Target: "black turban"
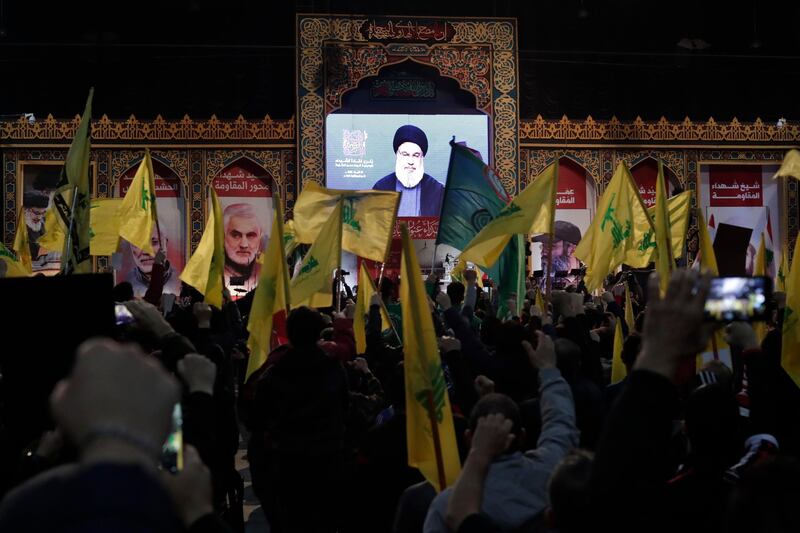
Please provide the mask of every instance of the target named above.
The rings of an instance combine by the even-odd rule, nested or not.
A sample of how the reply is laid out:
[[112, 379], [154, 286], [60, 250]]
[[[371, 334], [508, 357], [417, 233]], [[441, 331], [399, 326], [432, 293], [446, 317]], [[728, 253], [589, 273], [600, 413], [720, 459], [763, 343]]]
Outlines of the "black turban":
[[394, 151], [397, 152], [399, 146], [405, 142], [411, 142], [416, 144], [421, 148], [423, 155], [426, 155], [428, 147], [428, 141], [424, 132], [419, 128], [413, 125], [404, 125], [397, 129], [394, 137], [393, 144]]
[[23, 206], [30, 208], [47, 208], [48, 206], [49, 200], [48, 196], [34, 192], [25, 192], [23, 199]]

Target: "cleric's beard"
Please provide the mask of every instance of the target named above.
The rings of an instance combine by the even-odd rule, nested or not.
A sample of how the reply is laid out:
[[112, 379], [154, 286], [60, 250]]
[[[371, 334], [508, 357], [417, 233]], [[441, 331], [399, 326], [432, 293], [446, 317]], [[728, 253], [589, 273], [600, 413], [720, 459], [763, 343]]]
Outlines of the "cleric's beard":
[[25, 223], [32, 231], [37, 232], [41, 231], [43, 226], [44, 220], [42, 217], [38, 222], [34, 222], [32, 218], [32, 214], [29, 210], [25, 210]]
[[404, 168], [404, 163], [399, 160], [396, 163], [396, 168], [395, 173], [398, 179], [405, 188], [412, 188], [419, 184], [424, 175], [424, 164], [422, 158], [413, 171], [410, 171]]

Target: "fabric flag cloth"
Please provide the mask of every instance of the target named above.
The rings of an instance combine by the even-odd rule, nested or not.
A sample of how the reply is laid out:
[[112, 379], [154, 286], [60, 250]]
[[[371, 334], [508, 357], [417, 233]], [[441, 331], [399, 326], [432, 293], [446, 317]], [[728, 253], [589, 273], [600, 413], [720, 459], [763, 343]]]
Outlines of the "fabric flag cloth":
[[633, 310], [633, 307], [628, 284], [626, 282], [625, 289], [625, 308], [624, 313], [625, 321], [627, 325], [629, 334], [635, 330], [635, 318]]
[[467, 147], [450, 141], [451, 155], [437, 235], [436, 245], [446, 244], [460, 250], [464, 250], [469, 242], [512, 200], [493, 170], [489, 167]]
[[777, 269], [776, 284], [777, 290], [786, 293], [786, 277], [789, 273], [788, 254], [788, 249], [786, 244], [782, 245], [781, 260], [778, 270]]
[[[628, 257], [631, 252], [644, 256], [648, 250], [641, 248], [648, 225], [650, 232], [654, 230], [631, 174], [624, 162], [620, 162], [599, 203], [597, 213], [573, 254], [587, 265], [587, 271], [584, 280], [589, 291], [593, 291], [601, 287], [606, 276], [624, 261], [634, 267], [644, 267], [649, 263], [649, 259], [643, 264], [630, 264]], [[647, 222], [647, 226], [633, 223], [638, 218]]]
[[781, 177], [791, 177], [800, 180], [800, 151], [793, 149], [787, 152], [779, 169], [773, 178], [774, 179]]
[[[358, 284], [358, 292], [356, 302], [355, 313], [353, 321], [354, 334], [356, 343], [357, 353], [362, 354], [366, 353], [367, 348], [366, 331], [366, 318], [369, 313], [370, 307], [370, 302], [373, 295], [378, 293], [376, 288], [366, 266], [366, 262], [362, 261], [359, 269]], [[393, 327], [386, 308], [381, 299], [380, 308], [380, 312], [383, 331]]]
[[[45, 235], [52, 233], [43, 245], [46, 249], [54, 251], [60, 249], [53, 246], [62, 242], [61, 266], [63, 274], [86, 273], [93, 271], [90, 253], [90, 200], [89, 177], [91, 120], [94, 87], [91, 88], [87, 100], [86, 105], [73, 141], [69, 149], [53, 198], [53, 202], [48, 211], [54, 211], [50, 216], [50, 227], [46, 215], [45, 224]], [[65, 237], [71, 229], [70, 238]]]
[[245, 380], [265, 363], [271, 350], [271, 342], [273, 327], [273, 316], [280, 311], [286, 310], [290, 301], [288, 267], [284, 250], [284, 235], [283, 212], [279, 194], [273, 194], [274, 208], [273, 231], [266, 249], [257, 287], [254, 294], [247, 327], [249, 334], [247, 345], [250, 352]]
[[548, 311], [547, 304], [546, 304], [541, 291], [540, 291], [538, 287], [535, 290], [535, 305], [539, 308], [542, 313], [542, 317], [545, 318]]
[[[460, 282], [466, 285], [466, 280], [464, 276], [464, 272], [466, 271], [468, 265], [466, 261], [459, 261], [456, 265], [451, 272], [451, 280]], [[476, 274], [476, 282], [478, 287], [482, 288], [484, 287], [482, 278], [484, 274], [482, 270], [478, 266], [473, 266], [473, 270], [475, 270]]]
[[[691, 201], [693, 193], [689, 190], [667, 199], [669, 217], [670, 237], [673, 259], [682, 257], [685, 245], [687, 231], [691, 213]], [[636, 249], [629, 252], [626, 257], [625, 263], [631, 265], [642, 265], [635, 268], [644, 268], [654, 259], [656, 244], [654, 236], [656, 205], [646, 209], [653, 225], [653, 230], [645, 218], [637, 218], [634, 223], [636, 227], [641, 228], [644, 233], [643, 239], [638, 245]]]
[[460, 472], [460, 464], [451, 409], [433, 322], [424, 285], [420, 274], [421, 270], [407, 227], [404, 223], [401, 227], [402, 247], [400, 297], [402, 303], [404, 350], [404, 361], [408, 462], [409, 466], [417, 468], [438, 492], [455, 482]]
[[659, 160], [656, 188], [655, 218], [654, 222], [656, 246], [656, 269], [659, 273], [660, 289], [662, 296], [666, 293], [674, 263], [672, 256], [671, 235], [669, 212], [663, 168], [663, 162]]
[[[290, 287], [292, 308], [303, 306], [319, 308], [332, 306], [333, 301], [333, 286], [332, 277], [334, 270], [340, 266], [343, 235], [343, 227], [342, 220], [344, 199], [339, 198], [328, 218], [303, 260], [298, 273], [291, 281]], [[299, 221], [294, 229], [300, 228]]]
[[[436, 245], [448, 245], [463, 251], [472, 239], [511, 202], [511, 198], [492, 169], [472, 150], [466, 146], [451, 141], [451, 155], [440, 218]], [[498, 316], [508, 315], [507, 301], [515, 294], [518, 309], [524, 299], [524, 291], [519, 291], [520, 277], [524, 277], [524, 242], [518, 240], [508, 244], [502, 252], [498, 261], [491, 267], [485, 269], [486, 274], [497, 283], [499, 304]], [[466, 266], [466, 260], [459, 260], [459, 265], [465, 265], [455, 272], [457, 276]]]
[[612, 370], [610, 383], [613, 384], [618, 383], [627, 377], [627, 370], [622, 360], [623, 340], [623, 334], [621, 324], [621, 320], [617, 317], [615, 328], [613, 343]]
[[18, 261], [27, 274], [32, 274], [32, 260], [28, 236], [28, 230], [24, 216], [24, 208], [20, 208], [17, 220], [17, 225], [13, 247], [16, 253]]
[[[755, 259], [753, 269], [753, 276], [767, 276], [767, 252], [765, 234], [761, 232], [759, 247]], [[752, 324], [758, 343], [761, 344], [766, 336], [767, 332], [766, 322], [759, 321]]]
[[196, 289], [204, 295], [205, 302], [218, 308], [222, 309], [223, 293], [223, 282], [225, 258], [224, 247], [224, 233], [222, 211], [216, 194], [212, 186], [210, 190], [211, 210], [200, 242], [180, 275], [181, 280]]
[[145, 155], [138, 168], [136, 173], [119, 209], [118, 215], [121, 220], [119, 231], [120, 237], [151, 255], [155, 255], [152, 243], [152, 237], [153, 227], [157, 225], [157, 214], [154, 178], [155, 174], [149, 149], [145, 149]]
[[30, 275], [23, 264], [19, 261], [14, 253], [10, 250], [0, 241], [0, 278], [7, 277], [26, 277]]
[[460, 259], [475, 263], [484, 268], [493, 266], [514, 235], [552, 233], [558, 175], [558, 161], [546, 168], [542, 173], [506, 206], [472, 239], [462, 251]]
[[[44, 225], [44, 232], [36, 242], [44, 250], [52, 252], [62, 252], [65, 244], [65, 230], [61, 227], [60, 216], [54, 204], [51, 204], [46, 211]], [[39, 253], [44, 253], [41, 249]]]
[[395, 224], [400, 197], [400, 192], [367, 190], [359, 191], [329, 189], [311, 182], [305, 185], [294, 206], [294, 229], [297, 242], [308, 244], [315, 242], [323, 228], [330, 218], [340, 199], [343, 201], [342, 210], [342, 249], [364, 258], [384, 263], [388, 256]]
[[764, 275], [770, 277], [774, 280], [776, 271], [774, 254], [775, 248], [772, 229], [771, 218], [769, 207], [766, 207], [766, 215], [767, 219], [766, 223], [765, 258], [765, 266]]
[[118, 216], [118, 210], [123, 201], [121, 198], [97, 198], [91, 200], [90, 223], [91, 234], [90, 249], [91, 255], [96, 256], [106, 256], [111, 255], [117, 251], [120, 237], [119, 232], [120, 225], [122, 221]]
[[293, 253], [299, 244], [296, 238], [296, 234], [294, 228], [294, 221], [290, 218], [283, 226], [283, 233], [284, 253], [285, 257], [290, 257]]
[[[697, 209], [697, 214], [698, 234], [701, 269], [703, 271], [707, 271], [713, 276], [718, 276], [719, 272], [713, 246], [712, 240], [701, 209]], [[730, 367], [732, 367], [732, 362], [725, 359], [730, 359], [730, 349], [725, 341], [722, 331], [713, 333], [714, 336], [704, 351], [696, 357], [696, 371], [700, 371], [703, 366], [704, 361], [712, 359], [720, 359]]]
[[795, 242], [794, 255], [791, 262], [790, 269], [786, 282], [786, 303], [783, 320], [781, 365], [799, 388], [800, 386], [800, 263], [797, 256], [800, 249], [800, 234]]

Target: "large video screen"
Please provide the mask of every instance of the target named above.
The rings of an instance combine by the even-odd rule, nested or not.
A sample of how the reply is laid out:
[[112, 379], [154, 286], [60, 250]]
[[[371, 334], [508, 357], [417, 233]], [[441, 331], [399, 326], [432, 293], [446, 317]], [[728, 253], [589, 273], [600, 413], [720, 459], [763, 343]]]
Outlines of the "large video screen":
[[450, 156], [450, 140], [455, 137], [456, 142], [464, 142], [471, 148], [479, 152], [484, 161], [489, 161], [489, 124], [487, 115], [341, 114], [329, 114], [326, 119], [326, 174], [328, 187], [340, 189], [370, 189], [398, 191], [402, 193], [398, 217], [439, 217]]

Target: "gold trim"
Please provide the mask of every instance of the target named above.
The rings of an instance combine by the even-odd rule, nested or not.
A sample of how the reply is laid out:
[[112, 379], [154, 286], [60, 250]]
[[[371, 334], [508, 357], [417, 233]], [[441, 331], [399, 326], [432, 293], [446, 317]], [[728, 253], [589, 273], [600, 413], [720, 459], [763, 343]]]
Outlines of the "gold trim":
[[[233, 120], [220, 120], [214, 114], [206, 121], [195, 121], [186, 114], [181, 120], [167, 120], [159, 115], [153, 121], [140, 121], [133, 114], [126, 120], [111, 119], [105, 115], [92, 122], [91, 141], [138, 141], [145, 143], [156, 141], [189, 141], [193, 140], [208, 141], [238, 141], [242, 142], [274, 140], [281, 141], [290, 141], [295, 139], [295, 119], [275, 120], [267, 116], [260, 120], [248, 120], [241, 116]], [[0, 121], [0, 139], [25, 140], [72, 140], [80, 122], [79, 115], [72, 119], [57, 119], [49, 114], [45, 120], [29, 123], [23, 116], [15, 121]]]
[[759, 117], [753, 123], [744, 123], [735, 118], [729, 122], [717, 122], [713, 117], [704, 122], [695, 123], [687, 117], [682, 122], [670, 122], [664, 117], [656, 121], [645, 121], [638, 117], [633, 121], [621, 121], [615, 117], [607, 121], [595, 120], [590, 116], [582, 121], [573, 121], [565, 116], [558, 120], [546, 120], [540, 115], [534, 119], [522, 121], [520, 125], [520, 139], [531, 140], [578, 141], [645, 141], [668, 142], [672, 141], [697, 142], [754, 142], [758, 143], [787, 142], [800, 143], [800, 124], [788, 124], [782, 128], [764, 123]]

